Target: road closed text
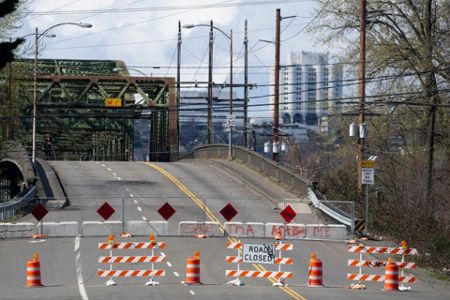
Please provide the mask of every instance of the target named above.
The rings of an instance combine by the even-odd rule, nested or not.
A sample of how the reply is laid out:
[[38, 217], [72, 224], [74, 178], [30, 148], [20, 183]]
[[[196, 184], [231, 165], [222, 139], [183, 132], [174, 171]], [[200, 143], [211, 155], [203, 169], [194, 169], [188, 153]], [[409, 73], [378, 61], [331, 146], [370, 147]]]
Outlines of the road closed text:
[[243, 261], [247, 263], [274, 264], [274, 244], [243, 244]]

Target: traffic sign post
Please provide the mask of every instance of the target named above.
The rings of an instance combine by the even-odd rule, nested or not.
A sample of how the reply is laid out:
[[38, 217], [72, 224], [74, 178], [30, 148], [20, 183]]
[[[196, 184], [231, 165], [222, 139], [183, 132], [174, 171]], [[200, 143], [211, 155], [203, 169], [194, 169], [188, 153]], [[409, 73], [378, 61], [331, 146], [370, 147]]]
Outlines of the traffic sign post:
[[[176, 211], [167, 201], [164, 205], [159, 208], [157, 212], [167, 221], [171, 218]], [[165, 229], [164, 222], [163, 223], [163, 234], [165, 233]]]
[[238, 213], [234, 207], [229, 203], [220, 211], [220, 214], [228, 221], [232, 220]]
[[274, 244], [243, 244], [243, 262], [246, 263], [272, 264], [274, 264], [275, 260], [274, 249]]
[[369, 214], [369, 185], [374, 185], [374, 174], [375, 162], [372, 160], [362, 160], [361, 163], [361, 174], [362, 184], [366, 186], [365, 205], [365, 232], [368, 232]]
[[100, 207], [97, 210], [97, 212], [105, 221], [108, 220], [115, 211], [113, 207], [107, 202], [103, 202], [105, 203]]
[[41, 203], [38, 203], [32, 210], [31, 212], [32, 214], [40, 224], [41, 225], [37, 227], [39, 228], [40, 226], [40, 232], [37, 236], [37, 238], [45, 238], [43, 231], [43, 223], [42, 219], [47, 215], [48, 211]]

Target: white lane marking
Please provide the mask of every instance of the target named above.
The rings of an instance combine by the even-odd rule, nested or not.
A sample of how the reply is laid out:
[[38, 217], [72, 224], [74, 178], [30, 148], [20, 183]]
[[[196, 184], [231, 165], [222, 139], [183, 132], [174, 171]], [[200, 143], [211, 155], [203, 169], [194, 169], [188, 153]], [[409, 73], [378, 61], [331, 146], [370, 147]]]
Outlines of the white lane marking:
[[121, 181], [121, 178], [120, 177], [116, 177], [117, 180]]
[[102, 167], [106, 167], [105, 164], [101, 164]]
[[134, 196], [131, 192], [130, 195], [129, 193], [130, 197], [134, 197]]
[[161, 256], [166, 256], [164, 252], [161, 251], [160, 254], [161, 252]]
[[112, 173], [114, 177], [118, 176], [116, 175], [118, 174], [114, 172]]
[[191, 290], [189, 290], [189, 291], [191, 295], [195, 296], [195, 292]]
[[138, 206], [137, 209], [139, 212], [142, 212], [142, 210], [140, 206]]
[[94, 163], [99, 164], [99, 162], [97, 161]]
[[141, 218], [145, 221], [147, 221], [147, 218], [144, 216]]
[[124, 189], [129, 192], [129, 189], [127, 188]]
[[172, 267], [172, 264], [168, 261], [166, 262], [169, 267]]
[[173, 272], [173, 274], [177, 277], [179, 277], [179, 274], [177, 272]]
[[89, 299], [86, 292], [82, 275], [81, 264], [80, 243], [80, 236], [75, 237], [75, 248], [74, 246], [75, 253], [75, 257], [76, 269], [78, 286], [80, 294], [82, 300], [89, 300]]
[[47, 241], [45, 239], [41, 239], [39, 240], [34, 240], [28, 242], [30, 243], [39, 243]]
[[111, 168], [107, 168], [107, 169], [110, 173], [112, 171]]
[[136, 200], [133, 201], [135, 202], [133, 203], [138, 204], [138, 201]]

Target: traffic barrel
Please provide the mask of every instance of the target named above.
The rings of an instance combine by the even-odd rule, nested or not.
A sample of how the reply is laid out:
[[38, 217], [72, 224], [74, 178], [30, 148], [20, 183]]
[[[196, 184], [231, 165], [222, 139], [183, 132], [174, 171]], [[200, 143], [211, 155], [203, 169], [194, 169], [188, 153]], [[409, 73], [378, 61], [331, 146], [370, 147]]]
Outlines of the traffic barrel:
[[200, 254], [201, 253], [197, 252], [193, 255], [195, 256], [190, 257], [187, 259], [186, 274], [186, 281], [183, 283], [188, 285], [195, 284], [201, 284], [200, 277]]
[[389, 258], [387, 264], [385, 268], [385, 273], [384, 290], [387, 291], [398, 291], [399, 286], [398, 285], [398, 278], [399, 280], [398, 269], [399, 269], [396, 263], [392, 262], [391, 258]]
[[321, 287], [323, 286], [322, 277], [322, 261], [316, 258], [316, 256], [313, 252], [310, 256], [309, 271], [308, 287]]
[[41, 280], [40, 271], [40, 267], [39, 254], [35, 253], [32, 260], [27, 261], [27, 267], [26, 286], [29, 287], [42, 287]]

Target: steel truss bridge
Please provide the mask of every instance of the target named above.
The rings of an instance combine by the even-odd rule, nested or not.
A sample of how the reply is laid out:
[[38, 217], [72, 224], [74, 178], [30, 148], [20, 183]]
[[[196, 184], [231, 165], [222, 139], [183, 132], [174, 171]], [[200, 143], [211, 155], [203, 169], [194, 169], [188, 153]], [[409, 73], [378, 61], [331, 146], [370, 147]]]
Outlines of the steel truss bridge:
[[[102, 160], [129, 160], [132, 156], [135, 145], [139, 145], [142, 132], [148, 133], [148, 158], [153, 161], [167, 161], [175, 159], [178, 154], [178, 112], [176, 102], [174, 78], [164, 77], [139, 77], [129, 76], [125, 64], [120, 61], [40, 59], [37, 68], [37, 146], [38, 156], [42, 157], [41, 144], [50, 136], [52, 146], [51, 159], [85, 160], [89, 159]], [[4, 139], [12, 139], [20, 141], [31, 154], [33, 109], [33, 60], [17, 60], [4, 69], [2, 77], [4, 117], [3, 126]], [[121, 98], [121, 107], [105, 107], [105, 98]], [[136, 124], [148, 124], [137, 129]]]

